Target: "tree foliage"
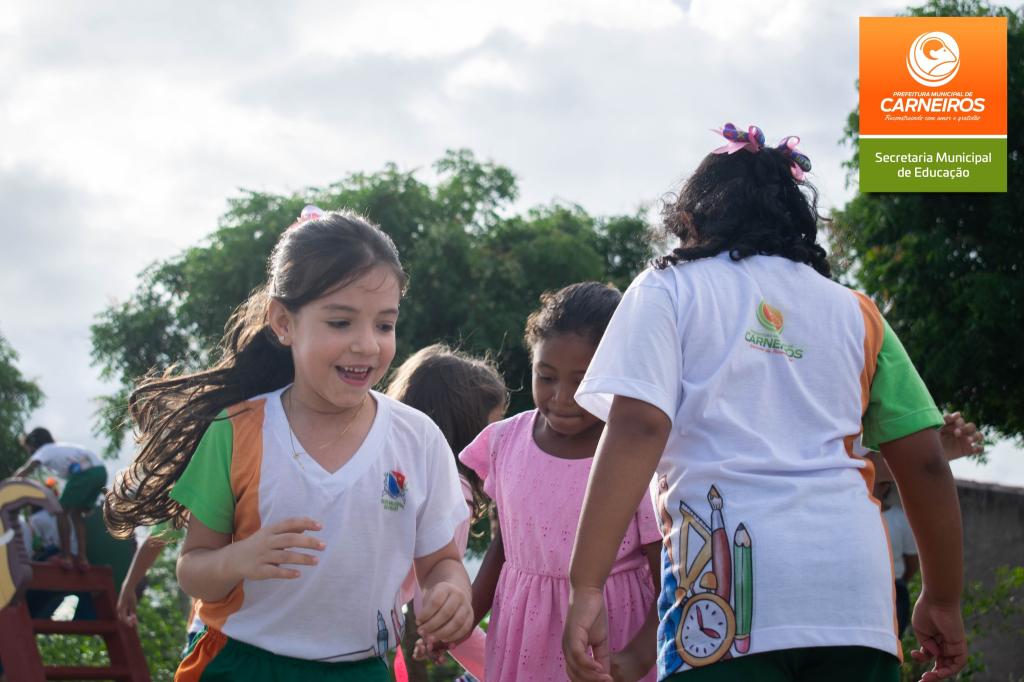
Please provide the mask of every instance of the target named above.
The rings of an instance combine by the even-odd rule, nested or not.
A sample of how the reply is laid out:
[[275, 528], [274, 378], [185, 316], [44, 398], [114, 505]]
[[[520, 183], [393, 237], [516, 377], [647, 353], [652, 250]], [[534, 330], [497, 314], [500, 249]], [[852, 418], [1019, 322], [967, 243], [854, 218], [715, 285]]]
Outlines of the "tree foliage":
[[648, 227], [641, 213], [603, 218], [592, 216], [580, 206], [555, 202], [516, 214], [512, 206], [518, 194], [516, 178], [508, 168], [479, 160], [468, 150], [451, 151], [433, 165], [434, 182], [428, 183], [390, 163], [378, 172], [353, 174], [334, 184], [285, 196], [249, 191], [231, 199], [218, 227], [199, 244], [170, 259], [154, 263], [141, 274], [134, 295], [103, 310], [92, 327], [92, 356], [103, 378], [118, 381], [121, 390], [105, 399], [96, 430], [107, 437], [110, 450], [118, 449], [128, 426], [125, 410], [128, 388], [147, 372], [175, 366], [186, 369], [204, 365], [216, 356], [218, 341], [230, 312], [266, 279], [266, 261], [277, 238], [308, 202], [326, 209], [349, 208], [370, 217], [394, 239], [411, 280], [402, 306], [396, 363], [418, 348], [442, 340], [473, 353], [489, 353], [500, 365], [514, 394], [512, 410], [529, 407], [528, 357], [521, 340], [525, 320], [543, 291], [581, 280], [604, 280], [624, 288], [652, 255]]
[[18, 441], [19, 436], [25, 432], [25, 419], [42, 403], [43, 393], [35, 382], [23, 376], [15, 365], [18, 355], [4, 337], [0, 334], [0, 480], [6, 478], [24, 462], [27, 456]]
[[[981, 0], [934, 0], [909, 12], [915, 16], [1005, 16], [1008, 20], [1008, 183], [1011, 192], [1001, 194], [877, 193], [859, 194], [835, 215], [830, 234], [833, 258], [846, 278], [872, 295], [903, 342], [938, 403], [962, 410], [969, 418], [1008, 435], [1024, 435], [1024, 352], [1020, 347], [1024, 318], [1024, 196], [1018, 190], [1024, 186], [1024, 138], [1014, 133], [1024, 124], [1024, 11], [992, 6]], [[849, 117], [845, 137], [853, 152], [847, 167], [856, 179], [859, 117], [856, 110]]]

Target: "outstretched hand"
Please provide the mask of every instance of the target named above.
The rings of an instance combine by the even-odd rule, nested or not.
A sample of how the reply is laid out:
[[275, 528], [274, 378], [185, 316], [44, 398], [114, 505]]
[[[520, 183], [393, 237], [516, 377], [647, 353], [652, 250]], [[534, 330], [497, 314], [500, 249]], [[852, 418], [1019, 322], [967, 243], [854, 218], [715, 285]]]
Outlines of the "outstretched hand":
[[562, 645], [568, 677], [573, 682], [612, 682], [608, 633], [608, 620], [603, 591], [594, 588], [574, 589], [570, 596], [570, 603], [563, 635]]
[[967, 659], [967, 650], [965, 632], [959, 605], [943, 606], [931, 603], [926, 594], [922, 594], [915, 606], [911, 623], [921, 647], [911, 651], [911, 657], [920, 664], [934, 659], [935, 665], [921, 677], [921, 682], [933, 682], [954, 676], [965, 666]]
[[244, 578], [251, 580], [280, 579], [297, 579], [301, 574], [297, 569], [284, 567], [288, 565], [301, 565], [312, 566], [318, 563], [318, 557], [293, 550], [299, 548], [321, 551], [325, 548], [325, 543], [305, 532], [322, 530], [320, 524], [309, 518], [290, 518], [275, 524], [264, 527], [244, 540], [232, 544], [237, 569]]

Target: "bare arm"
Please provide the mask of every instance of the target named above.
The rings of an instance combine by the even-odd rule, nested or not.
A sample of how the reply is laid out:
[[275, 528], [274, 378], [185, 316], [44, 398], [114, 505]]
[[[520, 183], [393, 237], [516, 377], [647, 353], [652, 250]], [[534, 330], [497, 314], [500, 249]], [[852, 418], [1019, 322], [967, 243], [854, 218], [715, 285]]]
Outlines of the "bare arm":
[[608, 420], [599, 443], [589, 481], [571, 561], [569, 611], [563, 636], [563, 649], [570, 680], [605, 681], [611, 679], [607, 623], [603, 590], [622, 539], [660, 460], [671, 429], [671, 420], [661, 410], [645, 402], [616, 395], [613, 401]]
[[962, 588], [962, 534], [960, 510], [955, 483], [936, 431], [924, 430], [903, 438], [881, 444], [881, 450], [897, 484], [904, 509], [918, 546], [924, 588], [936, 603], [947, 605], [959, 605]]
[[38, 468], [40, 465], [39, 461], [30, 459], [12, 474], [12, 478], [22, 478], [28, 475]]
[[121, 593], [129, 592], [134, 593], [139, 584], [158, 557], [167, 543], [162, 540], [150, 536], [137, 550], [134, 555], [128, 572], [122, 584]]
[[502, 568], [505, 562], [505, 553], [499, 523], [496, 517], [492, 526], [492, 538], [472, 586], [472, 603], [474, 614], [474, 623], [478, 625], [492, 608], [494, 597]]
[[122, 584], [117, 604], [117, 609], [120, 619], [130, 625], [136, 625], [137, 590], [140, 583], [148, 571], [153, 565], [167, 543], [157, 538], [150, 536], [137, 550], [134, 555], [128, 572]]
[[962, 534], [961, 519], [956, 487], [937, 432], [933, 430], [925, 430], [881, 445], [881, 450], [898, 486], [905, 511], [918, 547], [922, 577], [922, 591], [913, 612], [911, 623], [921, 647], [910, 654], [918, 663], [935, 659], [935, 666], [920, 679], [929, 682], [953, 676], [963, 668], [967, 659], [967, 648], [960, 605], [963, 577]]
[[602, 589], [616, 557], [618, 548], [648, 486], [663, 452], [670, 432], [671, 421], [661, 410], [646, 402], [616, 395], [598, 447], [585, 498], [570, 568], [570, 581], [573, 589], [590, 588]]
[[326, 545], [304, 532], [320, 530], [320, 524], [308, 518], [293, 518], [263, 528], [244, 540], [232, 543], [230, 535], [212, 530], [192, 514], [190, 518], [182, 553], [177, 562], [177, 577], [182, 590], [191, 596], [206, 601], [218, 601], [225, 598], [243, 579], [294, 579], [300, 576], [299, 570], [283, 567], [288, 564], [314, 566], [318, 561], [315, 556], [290, 550], [294, 547], [322, 550]]

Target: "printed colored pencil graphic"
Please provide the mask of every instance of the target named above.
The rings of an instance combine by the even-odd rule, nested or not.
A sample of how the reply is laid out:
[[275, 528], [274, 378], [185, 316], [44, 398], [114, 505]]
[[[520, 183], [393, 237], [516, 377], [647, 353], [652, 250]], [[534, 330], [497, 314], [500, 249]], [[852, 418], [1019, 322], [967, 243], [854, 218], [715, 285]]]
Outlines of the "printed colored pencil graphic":
[[734, 642], [737, 652], [741, 654], [746, 653], [750, 647], [750, 636], [752, 620], [753, 596], [753, 581], [752, 544], [750, 536], [744, 525], [740, 523], [734, 534], [735, 573], [734, 574], [735, 611], [736, 617], [736, 634]]

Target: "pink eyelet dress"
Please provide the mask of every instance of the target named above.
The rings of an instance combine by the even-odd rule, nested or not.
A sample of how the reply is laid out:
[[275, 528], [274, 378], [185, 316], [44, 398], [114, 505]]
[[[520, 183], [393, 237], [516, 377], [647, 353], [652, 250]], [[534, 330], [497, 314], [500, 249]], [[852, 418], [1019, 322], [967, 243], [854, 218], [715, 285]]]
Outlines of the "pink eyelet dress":
[[[562, 632], [567, 614], [569, 590], [568, 571], [575, 534], [593, 458], [572, 460], [555, 457], [538, 448], [532, 432], [538, 414], [535, 409], [490, 425], [460, 455], [460, 459], [483, 479], [485, 492], [496, 502], [506, 558], [497, 586], [486, 641], [486, 682], [566, 681], [565, 663], [561, 648]], [[641, 503], [623, 539], [605, 589], [611, 651], [622, 650], [641, 627], [656, 596], [648, 561], [641, 545], [662, 541], [649, 494]], [[643, 681], [655, 682], [657, 671], [653, 668]]]

